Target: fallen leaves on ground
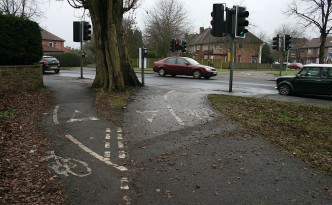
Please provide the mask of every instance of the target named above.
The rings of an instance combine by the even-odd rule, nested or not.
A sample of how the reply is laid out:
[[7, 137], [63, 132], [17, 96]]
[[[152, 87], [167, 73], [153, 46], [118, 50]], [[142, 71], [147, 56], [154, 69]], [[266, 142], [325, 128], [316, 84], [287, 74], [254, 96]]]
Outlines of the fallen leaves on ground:
[[45, 136], [43, 131], [40, 126], [42, 116], [41, 113], [47, 112], [52, 104], [53, 97], [47, 90], [41, 89], [36, 91], [15, 91], [4, 93], [0, 93], [0, 150], [0, 204], [64, 204], [64, 189], [59, 183], [59, 179], [48, 171], [47, 163], [41, 160], [48, 148], [50, 139]]

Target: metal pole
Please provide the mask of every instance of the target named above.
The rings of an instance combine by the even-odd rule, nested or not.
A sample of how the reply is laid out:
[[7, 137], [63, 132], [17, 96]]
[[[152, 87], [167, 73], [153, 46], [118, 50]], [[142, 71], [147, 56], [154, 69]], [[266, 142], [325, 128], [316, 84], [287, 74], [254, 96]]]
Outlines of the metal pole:
[[229, 88], [229, 92], [232, 92], [233, 76], [234, 65], [234, 61], [235, 45], [235, 37], [230, 38], [232, 39], [231, 42], [231, 56], [230, 69], [230, 73]]
[[144, 49], [142, 46], [141, 51], [141, 70], [142, 84], [144, 87]]
[[80, 61], [81, 73], [81, 79], [83, 79], [83, 56], [82, 58], [83, 50], [83, 25], [84, 25], [83, 21], [81, 21], [81, 25], [79, 26], [81, 26], [80, 33], [80, 51], [81, 57]]
[[279, 76], [283, 75], [282, 74], [283, 64], [283, 58], [284, 44], [284, 38], [283, 35], [280, 39], [281, 43], [280, 50], [279, 54], [281, 58], [281, 61], [279, 69]]

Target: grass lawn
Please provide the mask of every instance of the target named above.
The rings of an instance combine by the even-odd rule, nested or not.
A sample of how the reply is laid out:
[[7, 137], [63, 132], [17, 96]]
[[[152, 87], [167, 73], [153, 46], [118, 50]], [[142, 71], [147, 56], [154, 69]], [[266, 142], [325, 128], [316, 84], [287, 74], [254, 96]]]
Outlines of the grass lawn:
[[242, 124], [248, 131], [254, 135], [259, 135], [280, 146], [287, 150], [290, 154], [301, 158], [315, 167], [327, 173], [332, 176], [332, 107], [323, 107], [290, 102], [273, 101], [273, 100], [233, 96], [219, 95], [208, 95], [208, 98], [214, 107], [216, 108], [227, 117]]
[[[281, 72], [281, 76], [283, 76], [287, 75], [292, 76], [293, 75], [294, 76], [300, 71], [296, 70], [289, 70], [287, 71], [283, 71]], [[272, 71], [274, 72], [269, 72], [272, 74], [276, 76], [279, 76], [280, 75], [280, 71]]]

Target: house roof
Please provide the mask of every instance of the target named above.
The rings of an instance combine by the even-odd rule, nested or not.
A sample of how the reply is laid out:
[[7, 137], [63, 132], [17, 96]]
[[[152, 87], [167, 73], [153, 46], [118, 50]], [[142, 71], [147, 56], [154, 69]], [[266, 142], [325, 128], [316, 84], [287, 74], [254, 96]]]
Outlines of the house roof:
[[66, 41], [61, 38], [41, 28], [41, 33], [43, 41], [44, 40], [60, 41], [65, 42], [63, 41]]
[[[320, 38], [314, 38], [310, 40], [309, 40], [307, 44], [307, 47], [310, 48], [316, 48], [320, 47], [320, 42], [321, 42]], [[326, 38], [326, 42], [325, 47], [332, 47], [332, 37], [330, 36], [329, 36]]]
[[[193, 34], [189, 35], [188, 40], [188, 45], [195, 45], [208, 44], [222, 42], [229, 41], [230, 39], [230, 37], [215, 37], [211, 35], [211, 28], [207, 28], [203, 30], [203, 28], [202, 27], [200, 34]], [[250, 32], [249, 32], [246, 34], [246, 38], [242, 38], [237, 40], [240, 41], [245, 41], [251, 43], [255, 43], [260, 44], [264, 42]]]

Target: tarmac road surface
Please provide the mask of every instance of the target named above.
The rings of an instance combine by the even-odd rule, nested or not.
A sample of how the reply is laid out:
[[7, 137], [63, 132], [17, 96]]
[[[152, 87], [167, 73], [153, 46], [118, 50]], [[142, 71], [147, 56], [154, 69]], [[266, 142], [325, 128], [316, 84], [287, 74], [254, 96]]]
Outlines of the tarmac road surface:
[[53, 149], [46, 153], [45, 159], [49, 162], [50, 171], [62, 178], [62, 182], [68, 186], [68, 204], [195, 204], [332, 204], [332, 178], [312, 169], [300, 160], [289, 155], [280, 148], [269, 143], [259, 136], [251, 136], [239, 125], [231, 122], [211, 107], [206, 98], [206, 93], [193, 90], [179, 89], [159, 85], [150, 85], [137, 89], [130, 99], [124, 114], [124, 123], [122, 127], [116, 127], [97, 115], [93, 106], [95, 91], [89, 88], [92, 80], [66, 77], [55, 75], [44, 75], [44, 84], [55, 93], [56, 106], [47, 115], [43, 124], [53, 142]]

